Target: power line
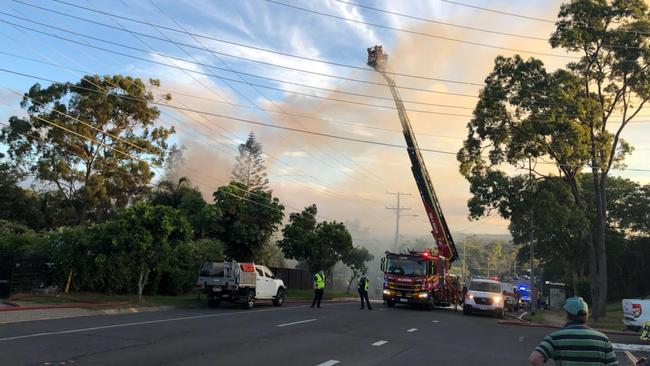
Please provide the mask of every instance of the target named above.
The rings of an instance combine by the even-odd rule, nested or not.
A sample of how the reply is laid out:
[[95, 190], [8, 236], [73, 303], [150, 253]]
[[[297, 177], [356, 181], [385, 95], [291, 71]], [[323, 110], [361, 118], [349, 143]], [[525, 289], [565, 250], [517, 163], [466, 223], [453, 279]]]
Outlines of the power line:
[[[78, 5], [59, 0], [53, 0], [53, 1], [73, 7], [133, 22], [188, 35], [192, 35], [201, 38], [231, 45], [303, 60], [316, 62], [341, 67], [366, 71], [371, 71], [364, 67], [310, 57], [302, 56], [289, 53], [250, 45], [218, 38], [211, 36], [181, 30], [154, 23], [147, 22], [137, 19], [123, 16], [112, 13]], [[82, 21], [98, 25], [123, 31], [117, 27], [104, 23], [69, 14], [41, 6], [24, 2], [20, 0], [12, 0], [18, 3]], [[474, 86], [483, 86], [483, 83], [454, 80], [450, 80], [419, 75], [393, 72], [385, 72], [388, 74], [404, 77], [418, 79], [453, 83]], [[296, 71], [300, 71], [322, 76], [340, 78], [335, 76], [275, 64], [268, 62], [260, 61], [234, 55], [231, 55], [212, 50], [214, 52], [231, 57], [258, 63], [280, 67]], [[138, 32], [135, 34], [162, 41], [166, 39]], [[190, 48], [201, 49], [195, 46], [178, 42], [182, 45]], [[364, 82], [358, 80], [350, 79], [345, 80]], [[379, 85], [388, 85], [379, 83]]]
[[[87, 136], [82, 135], [65, 127], [51, 121], [38, 115], [30, 115], [30, 116], [57, 128], [61, 129], [80, 138], [97, 144], [105, 148], [107, 148], [123, 155], [142, 162], [150, 166], [150, 162], [134, 156], [126, 152], [119, 150], [114, 147]], [[259, 202], [254, 201], [250, 199], [236, 195], [226, 191], [222, 191], [231, 196], [268, 208], [281, 212], [283, 211], [272, 206], [269, 206]], [[225, 186], [234, 188], [256, 197], [265, 198], [264, 196], [256, 193], [236, 186], [231, 183], [229, 183]], [[294, 212], [301, 212], [301, 210], [285, 204], [281, 205], [297, 210]], [[149, 182], [147, 185], [159, 187], [157, 184]], [[40, 136], [31, 136], [45, 142]], [[15, 108], [4, 103], [0, 103], [10, 108]], [[0, 123], [6, 127], [12, 127], [3, 123]], [[193, 180], [204, 184], [206, 183], [198, 180]], [[220, 190], [225, 187], [218, 187], [217, 190]], [[318, 217], [324, 217], [320, 215], [315, 215]], [[6, 89], [11, 90], [5, 87], [2, 87]], [[67, 116], [72, 118], [71, 116], [67, 115]], [[310, 220], [315, 222], [315, 220]], [[325, 218], [330, 220], [329, 218]]]
[[[193, 112], [199, 114], [203, 114], [225, 119], [251, 124], [306, 134], [315, 135], [336, 139], [373, 145], [404, 149], [408, 149], [406, 146], [383, 142], [360, 139], [306, 130], [283, 126], [279, 126], [257, 121], [205, 111], [201, 111], [196, 109], [174, 106], [152, 101], [150, 104], [170, 107], [177, 110]], [[8, 73], [29, 78], [42, 80], [54, 83], [58, 83], [57, 81], [20, 72], [0, 68], [1, 72]], [[456, 152], [424, 148], [418, 148], [419, 151], [428, 152], [451, 155], [457, 155]], [[557, 163], [548, 163], [542, 162], [542, 164], [563, 166], [575, 168], [584, 168], [584, 166], [579, 166]], [[613, 170], [630, 171], [650, 172], [650, 169], [626, 168], [624, 169], [615, 169]], [[123, 98], [130, 98], [125, 96], [119, 96]]]
[[554, 24], [555, 20], [541, 18], [537, 17], [533, 17], [520, 14], [514, 13], [493, 9], [472, 5], [456, 1], [446, 0], [440, 0], [440, 1], [456, 5], [462, 6], [479, 10], [489, 12], [516, 17], [532, 20], [548, 23]]
[[461, 43], [469, 45], [522, 53], [544, 56], [571, 59], [577, 59], [580, 57], [574, 56], [526, 50], [513, 48], [494, 45], [478, 42], [427, 33], [399, 28], [381, 24], [368, 22], [351, 18], [340, 16], [319, 11], [281, 2], [274, 0], [264, 0], [264, 1], [286, 7], [335, 19], [342, 20], [395, 31], [432, 38]]
[[[214, 74], [185, 68], [121, 52], [77, 41], [61, 36], [14, 23], [1, 19], [0, 22], [2, 22], [37, 33], [106, 52], [142, 61], [176, 68], [183, 71], [207, 76], [214, 77]], [[387, 106], [316, 95], [258, 84], [250, 83], [238, 80], [220, 76], [215, 76], [221, 79], [238, 83], [244, 83], [262, 88], [313, 98], [370, 107], [375, 107], [396, 110], [395, 106]], [[25, 18], [5, 13], [0, 11], [0, 13], [5, 15], [59, 30], [79, 36], [92, 39], [111, 44], [145, 53], [150, 54], [151, 52], [123, 44], [94, 37], [42, 23]], [[410, 112], [439, 115], [458, 117], [472, 117], [472, 115], [455, 113], [416, 109], [406, 109]], [[362, 94], [323, 88], [288, 82], [284, 83], [300, 85], [304, 87], [325, 90], [338, 93], [358, 95]], [[455, 108], [472, 109], [471, 107], [467, 107], [443, 104], [421, 103], [431, 106], [436, 106], [446, 108]], [[189, 63], [196, 63], [189, 60], [154, 52], [156, 54], [166, 58], [170, 58]], [[197, 65], [220, 69], [224, 69], [214, 66], [201, 63], [197, 63]], [[630, 121], [633, 123], [646, 123], [643, 121]], [[249, 74], [250, 76], [264, 78], [260, 76]], [[419, 103], [421, 102], [403, 101], [409, 103]], [[371, 96], [363, 95], [372, 98], [376, 98], [375, 96]], [[232, 70], [225, 70], [231, 72], [239, 72]], [[126, 32], [130, 32], [129, 30], [121, 29]], [[179, 45], [175, 41], [171, 43]], [[284, 81], [277, 80], [279, 83]]]
[[455, 24], [436, 20], [393, 11], [382, 9], [345, 0], [335, 0], [335, 1], [351, 5], [358, 7], [398, 16], [406, 18], [420, 21], [463, 29], [465, 29], [487, 33], [508, 36], [520, 38], [544, 41], [548, 41], [548, 38], [525, 35], [491, 30], [487, 29]]
[[[95, 49], [133, 59], [165, 66], [177, 68], [181, 70], [212, 77], [212, 74], [190, 69], [179, 67], [162, 62], [132, 55], [109, 49], [77, 41], [61, 36], [38, 30], [1, 19], [0, 21], [11, 25], [17, 27], [48, 36]], [[396, 110], [395, 106], [388, 106], [349, 100], [316, 95], [258, 84], [250, 83], [250, 84], [261, 88], [293, 94], [311, 98], [321, 99], [350, 104]], [[407, 111], [419, 113], [452, 116], [471, 117], [471, 115], [441, 112], [417, 109], [407, 109]], [[129, 48], [143, 52], [145, 51], [129, 46], [122, 45], [115, 42], [103, 40], [98, 38], [77, 33], [76, 32], [66, 31], [73, 34], [84, 37], [118, 45], [122, 47]], [[429, 103], [426, 105], [446, 108], [467, 109], [473, 109], [468, 107]], [[221, 77], [226, 80], [238, 83], [244, 83], [239, 80]], [[178, 58], [161, 54], [162, 57]], [[59, 27], [48, 26], [50, 27], [61, 30]], [[346, 94], [348, 92], [333, 91]], [[0, 14], [7, 14], [0, 11]], [[188, 62], [187, 60], [179, 59]], [[415, 103], [424, 104], [419, 102]], [[45, 26], [49, 25], [41, 24]], [[12, 15], [9, 16], [17, 17]]]
[[[213, 55], [230, 71], [235, 73], [243, 82], [252, 88], [267, 101], [278, 109], [284, 110], [252, 84], [245, 79], [243, 77], [240, 73], [234, 70], [217, 55]], [[263, 109], [257, 105], [257, 103], [224, 80], [224, 81], [230, 88], [247, 101], [258, 110], [263, 111]], [[149, 47], [152, 51], [156, 52], [157, 50], [134, 34], [128, 29], [118, 22], [118, 21], [114, 19], [112, 20], [122, 28], [126, 30], [142, 43]], [[184, 27], [171, 18], [157, 6], [153, 0], [150, 0], [151, 4], [163, 15], [169, 18], [178, 26], [185, 31]], [[359, 165], [361, 173], [375, 180], [380, 183], [384, 183], [377, 177], [374, 174], [366, 172], [364, 168]], [[323, 152], [338, 163], [346, 166], [345, 162], [338, 159], [339, 158], [328, 153], [323, 150]], [[195, 57], [181, 47], [177, 45], [177, 47], [194, 61], [197, 61]], [[154, 29], [165, 38], [171, 41], [171, 39], [160, 30], [152, 26], [150, 27]], [[206, 46], [199, 40], [195, 37], [192, 36], [193, 40], [197, 42], [202, 47], [209, 52]], [[212, 89], [193, 77], [192, 75], [186, 72], [192, 79], [197, 81], [204, 87], [212, 91]], [[318, 160], [316, 156], [305, 149], [310, 156], [315, 159]], [[216, 77], [222, 80], [224, 79], [213, 73], [211, 73], [213, 77]], [[327, 165], [333, 168], [338, 168], [330, 164], [322, 160]], [[269, 115], [271, 122], [276, 123], [273, 119], [273, 117]], [[354, 163], [354, 162], [343, 153], [341, 154]], [[301, 126], [303, 125], [298, 122]]]
[[[324, 190], [327, 194], [328, 190], [334, 197], [338, 198], [345, 199], [345, 193], [340, 193], [335, 190], [330, 190], [324, 187]], [[292, 167], [284, 163], [278, 158], [274, 157], [270, 154], [266, 154], [274, 159], [280, 164], [285, 166], [288, 168]], [[226, 145], [216, 140], [212, 140], [218, 144], [222, 144], [233, 151], [237, 152], [237, 149], [228, 145]], [[83, 79], [101, 89], [102, 87], [93, 83], [93, 82], [81, 76], [79, 76]], [[216, 131], [214, 131], [227, 139], [229, 139], [234, 142], [236, 141]], [[170, 115], [172, 119], [176, 120], [180, 123], [184, 124], [182, 121]], [[296, 180], [297, 185], [304, 185], [304, 187], [309, 188], [309, 187]], [[193, 119], [184, 111], [180, 111], [191, 119]], [[113, 84], [109, 81], [114, 87], [119, 88], [119, 86]], [[90, 89], [86, 89], [93, 92], [98, 92], [98, 91]], [[223, 128], [219, 126], [217, 126], [226, 132], [229, 132]], [[208, 129], [212, 130], [209, 125], [205, 125]], [[134, 98], [134, 100], [141, 101], [139, 98]], [[60, 52], [56, 50], [52, 50], [55, 52], [60, 54]], [[214, 148], [216, 146], [208, 145], [209, 147]], [[139, 88], [141, 88], [136, 84], [132, 84]], [[372, 201], [364, 198], [359, 198], [365, 200]], [[76, 63], [75, 59], [71, 59], [72, 61]], [[203, 118], [206, 117], [203, 115], [199, 115]], [[183, 130], [183, 134], [188, 132]], [[231, 133], [230, 134], [238, 138], [239, 138]], [[326, 187], [327, 183], [323, 182]], [[46, 47], [50, 48], [49, 47], [46, 43]], [[67, 58], [67, 56], [61, 55]], [[207, 122], [211, 122], [209, 121], [206, 119]], [[314, 178], [316, 180], [320, 179]], [[119, 96], [122, 97], [122, 95]]]
[[[318, 117], [310, 115], [294, 113], [283, 111], [267, 109], [261, 109], [251, 106], [225, 101], [198, 95], [181, 92], [161, 87], [156, 87], [156, 89], [169, 93], [173, 93], [175, 95], [179, 95], [226, 105], [239, 108], [259, 110], [269, 113], [275, 113], [285, 115], [289, 115], [295, 117], [321, 121], [329, 123], [363, 128], [402, 134], [404, 132], [400, 129], [394, 129], [364, 124], [348, 121]], [[78, 69], [50, 62], [29, 57], [15, 54], [8, 52], [0, 51], [0, 54], [51, 66], [59, 68], [87, 74], [93, 74], [93, 72], [86, 70]], [[442, 135], [426, 132], [417, 132], [416, 135], [426, 136], [459, 140], [463, 140], [463, 137]]]

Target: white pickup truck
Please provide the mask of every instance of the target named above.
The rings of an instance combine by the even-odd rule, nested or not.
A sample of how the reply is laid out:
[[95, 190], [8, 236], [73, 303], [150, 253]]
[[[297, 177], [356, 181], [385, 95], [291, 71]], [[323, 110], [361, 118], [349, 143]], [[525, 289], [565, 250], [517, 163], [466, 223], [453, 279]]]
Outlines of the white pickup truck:
[[623, 315], [623, 322], [627, 328], [637, 330], [641, 329], [646, 322], [650, 321], [650, 299], [622, 299]]
[[243, 308], [251, 309], [257, 300], [271, 300], [275, 306], [281, 306], [284, 302], [286, 287], [282, 280], [276, 278], [269, 268], [251, 263], [241, 263], [233, 261], [224, 263], [210, 262], [205, 262], [200, 269], [196, 285], [206, 293], [209, 305], [217, 306], [223, 301], [241, 304]]

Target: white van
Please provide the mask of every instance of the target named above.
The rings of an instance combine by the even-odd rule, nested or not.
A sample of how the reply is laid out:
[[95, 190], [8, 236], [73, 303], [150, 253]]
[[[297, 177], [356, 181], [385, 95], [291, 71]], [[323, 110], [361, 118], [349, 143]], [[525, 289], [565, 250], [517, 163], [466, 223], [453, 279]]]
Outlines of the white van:
[[473, 278], [470, 283], [465, 298], [463, 309], [464, 315], [469, 315], [474, 312], [488, 312], [501, 318], [505, 315], [504, 302], [504, 292], [500, 282], [491, 279]]

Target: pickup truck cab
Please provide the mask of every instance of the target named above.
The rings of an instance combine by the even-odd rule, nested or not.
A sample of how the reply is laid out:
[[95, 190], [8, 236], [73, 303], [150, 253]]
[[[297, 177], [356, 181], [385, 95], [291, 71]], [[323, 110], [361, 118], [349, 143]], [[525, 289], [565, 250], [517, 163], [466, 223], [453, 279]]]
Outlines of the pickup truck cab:
[[486, 312], [491, 313], [501, 318], [505, 315], [503, 290], [500, 282], [491, 279], [473, 278], [468, 287], [463, 308], [463, 313], [468, 316], [474, 312]]
[[640, 330], [646, 322], [650, 321], [650, 299], [622, 299], [623, 315], [623, 322], [628, 329]]
[[268, 267], [251, 263], [240, 263], [234, 261], [222, 263], [207, 262], [202, 265], [197, 281], [197, 287], [202, 288], [206, 295], [210, 306], [217, 306], [223, 301], [240, 304], [247, 309], [253, 308], [257, 300], [271, 300], [275, 306], [281, 306], [284, 302], [286, 287], [283, 281], [277, 278]]

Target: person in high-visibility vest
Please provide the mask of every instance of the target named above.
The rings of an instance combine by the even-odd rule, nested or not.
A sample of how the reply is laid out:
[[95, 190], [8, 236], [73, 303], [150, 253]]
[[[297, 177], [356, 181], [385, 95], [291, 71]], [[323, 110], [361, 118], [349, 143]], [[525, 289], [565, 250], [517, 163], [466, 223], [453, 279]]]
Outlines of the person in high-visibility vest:
[[314, 274], [314, 298], [311, 307], [317, 306], [319, 309], [323, 296], [325, 284], [325, 276], [322, 271]]
[[642, 332], [640, 338], [643, 341], [650, 342], [650, 321], [647, 321], [644, 325], [642, 329]]
[[366, 276], [365, 274], [361, 276], [361, 277], [358, 284], [358, 290], [361, 302], [361, 309], [364, 309], [364, 298], [366, 303], [367, 304], [368, 310], [373, 310], [369, 301], [368, 293], [369, 285], [369, 280]]

